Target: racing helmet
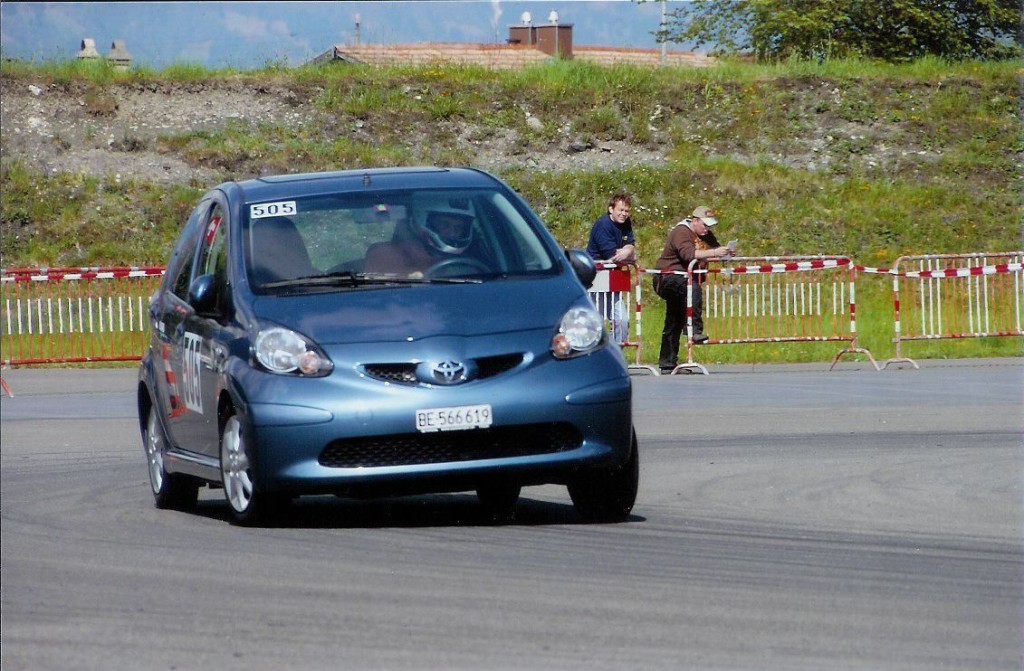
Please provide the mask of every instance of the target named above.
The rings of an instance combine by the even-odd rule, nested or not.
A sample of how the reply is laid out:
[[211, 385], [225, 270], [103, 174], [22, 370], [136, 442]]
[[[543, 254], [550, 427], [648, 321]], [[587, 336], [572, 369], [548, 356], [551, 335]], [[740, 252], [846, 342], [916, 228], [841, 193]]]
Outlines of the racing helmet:
[[470, 203], [465, 199], [436, 196], [421, 203], [414, 221], [426, 242], [438, 251], [447, 254], [461, 254], [469, 247], [473, 240], [473, 224], [474, 218]]

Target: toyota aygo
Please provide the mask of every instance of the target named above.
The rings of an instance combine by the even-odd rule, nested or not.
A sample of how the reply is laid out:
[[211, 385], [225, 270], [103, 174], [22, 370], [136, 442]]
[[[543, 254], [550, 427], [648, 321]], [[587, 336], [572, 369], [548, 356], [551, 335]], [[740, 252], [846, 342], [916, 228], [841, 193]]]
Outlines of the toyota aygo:
[[578, 513], [587, 521], [621, 521], [630, 514], [638, 489], [638, 451], [631, 415], [631, 383], [622, 352], [610, 339], [586, 292], [596, 268], [583, 251], [562, 249], [523, 199], [496, 177], [473, 169], [397, 168], [276, 176], [222, 184], [205, 193], [185, 225], [149, 307], [152, 338], [139, 370], [138, 412], [151, 485], [157, 508], [190, 509], [196, 505], [199, 487], [223, 488], [233, 524], [259, 524], [300, 495], [382, 496], [471, 491], [494, 519], [511, 520], [522, 486], [564, 484]]

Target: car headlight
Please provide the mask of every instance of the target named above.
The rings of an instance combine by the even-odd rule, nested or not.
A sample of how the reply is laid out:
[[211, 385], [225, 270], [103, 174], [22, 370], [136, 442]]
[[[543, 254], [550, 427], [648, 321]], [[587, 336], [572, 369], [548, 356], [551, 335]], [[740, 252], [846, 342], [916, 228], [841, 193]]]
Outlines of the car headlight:
[[333, 368], [333, 363], [312, 343], [298, 333], [282, 327], [272, 327], [261, 330], [255, 339], [254, 346], [254, 354], [259, 363], [270, 372], [280, 374], [297, 374], [309, 376], [326, 376]]
[[562, 317], [558, 331], [552, 339], [551, 350], [555, 357], [563, 359], [572, 357], [593, 350], [604, 342], [604, 325], [603, 318], [594, 309], [583, 307], [576, 307], [571, 309]]

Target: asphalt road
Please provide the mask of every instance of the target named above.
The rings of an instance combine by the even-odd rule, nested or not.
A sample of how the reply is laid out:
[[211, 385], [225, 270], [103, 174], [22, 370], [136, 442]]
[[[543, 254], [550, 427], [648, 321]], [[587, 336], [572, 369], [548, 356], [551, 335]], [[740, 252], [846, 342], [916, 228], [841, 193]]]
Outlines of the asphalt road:
[[281, 528], [246, 529], [230, 526], [220, 492], [204, 491], [195, 515], [154, 509], [132, 402], [134, 370], [4, 370], [15, 397], [0, 400], [0, 613], [0, 663], [5, 671], [89, 669], [588, 669], [1018, 669], [1022, 660], [1022, 511], [1024, 359], [922, 363], [922, 368], [876, 371], [865, 365], [729, 368], [702, 375], [633, 378], [641, 461], [641, 493], [631, 521], [616, 525], [581, 525], [562, 487], [526, 488], [514, 526], [487, 526], [470, 494], [377, 501], [302, 500]]

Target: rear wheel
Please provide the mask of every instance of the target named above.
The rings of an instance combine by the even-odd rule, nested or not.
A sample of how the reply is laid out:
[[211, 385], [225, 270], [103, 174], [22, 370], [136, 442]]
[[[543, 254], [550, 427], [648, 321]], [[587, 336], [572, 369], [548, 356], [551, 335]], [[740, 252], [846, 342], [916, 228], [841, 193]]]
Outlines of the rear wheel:
[[147, 413], [145, 433], [143, 439], [148, 465], [149, 478], [156, 508], [188, 511], [195, 507], [198, 496], [199, 483], [194, 479], [186, 475], [167, 472], [165, 466], [165, 456], [168, 444], [155, 407], [150, 407]]
[[637, 441], [634, 431], [631, 442], [630, 456], [624, 464], [611, 469], [589, 470], [579, 474], [568, 485], [568, 491], [578, 513], [586, 522], [620, 522], [628, 517], [634, 505], [638, 489], [639, 475], [639, 462]]
[[481, 485], [477, 490], [477, 497], [492, 521], [501, 524], [512, 522], [515, 517], [516, 506], [521, 490], [521, 485], [504, 482], [494, 482]]
[[220, 461], [223, 489], [230, 508], [232, 524], [244, 526], [253, 526], [272, 521], [281, 511], [288, 501], [288, 497], [260, 492], [255, 486], [254, 470], [251, 463], [245, 434], [242, 423], [234, 412], [225, 420], [221, 436]]

